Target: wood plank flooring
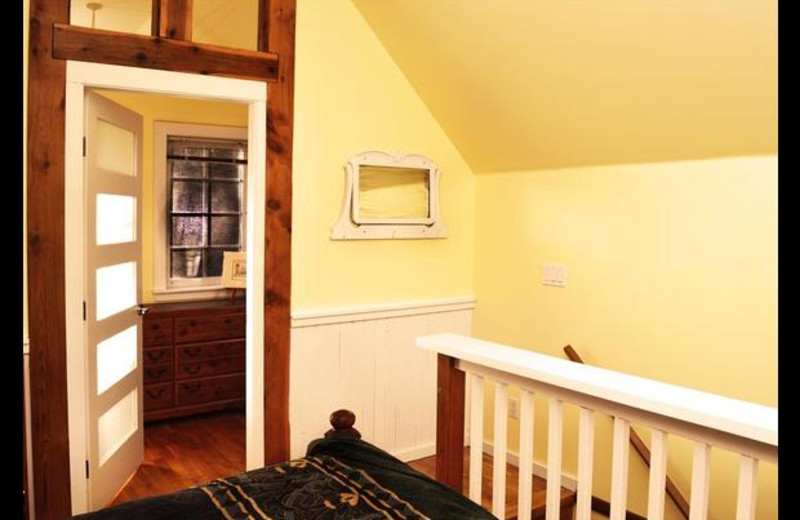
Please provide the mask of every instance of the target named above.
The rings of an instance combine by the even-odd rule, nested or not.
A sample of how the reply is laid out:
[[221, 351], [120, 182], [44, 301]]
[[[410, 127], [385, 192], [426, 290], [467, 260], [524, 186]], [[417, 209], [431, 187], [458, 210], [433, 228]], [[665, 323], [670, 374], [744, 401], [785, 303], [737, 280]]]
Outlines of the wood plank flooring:
[[[517, 467], [506, 464], [506, 519], [515, 519], [517, 515], [518, 486], [519, 472]], [[545, 518], [546, 485], [546, 480], [539, 477], [533, 476], [532, 493], [532, 519]], [[493, 484], [492, 473], [492, 457], [483, 453], [482, 482], [482, 491], [481, 502], [484, 508], [491, 511], [492, 489]], [[576, 497], [575, 492], [563, 487], [561, 487], [561, 519], [572, 519], [572, 510]], [[407, 463], [413, 468], [435, 479], [435, 455]], [[469, 448], [465, 449], [464, 474], [462, 490], [463, 494], [468, 496], [469, 462]]]
[[216, 413], [145, 424], [145, 460], [136, 473], [120, 491], [112, 503], [114, 505], [136, 499], [172, 492], [217, 478], [233, 475], [245, 471], [245, 416], [243, 411]]
[[[209, 414], [148, 424], [145, 427], [145, 460], [133, 477], [121, 490], [112, 503], [114, 505], [136, 499], [172, 492], [217, 478], [236, 474], [245, 470], [245, 417], [243, 412], [234, 411]], [[518, 468], [507, 464], [507, 479], [506, 519], [516, 518], [518, 490]], [[492, 458], [484, 453], [482, 476], [482, 504], [487, 509], [491, 509], [492, 479]], [[544, 518], [544, 507], [546, 488], [546, 480], [533, 476], [533, 519]], [[435, 455], [408, 463], [414, 468], [431, 477], [435, 477]], [[562, 487], [562, 518], [571, 518], [571, 510], [575, 500], [575, 493]], [[464, 494], [468, 489], [468, 449], [465, 456]]]

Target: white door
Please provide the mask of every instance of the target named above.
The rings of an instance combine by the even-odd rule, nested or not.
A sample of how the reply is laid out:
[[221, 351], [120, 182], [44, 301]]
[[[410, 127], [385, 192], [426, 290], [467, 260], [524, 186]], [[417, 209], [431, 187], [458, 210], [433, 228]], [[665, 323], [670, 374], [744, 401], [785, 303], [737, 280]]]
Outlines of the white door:
[[138, 467], [144, 456], [142, 376], [142, 324], [137, 310], [139, 299], [141, 221], [140, 180], [141, 167], [142, 119], [140, 115], [87, 90], [85, 130], [86, 198], [86, 234], [85, 309], [87, 348], [88, 430], [89, 436], [87, 472], [90, 510], [106, 506]]

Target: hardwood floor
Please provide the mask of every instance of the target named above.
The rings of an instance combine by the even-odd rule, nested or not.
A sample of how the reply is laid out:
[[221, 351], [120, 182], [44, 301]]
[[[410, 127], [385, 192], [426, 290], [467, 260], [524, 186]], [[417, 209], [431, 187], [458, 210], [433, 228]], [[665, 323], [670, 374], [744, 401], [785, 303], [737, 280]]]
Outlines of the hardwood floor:
[[[515, 519], [517, 515], [518, 484], [519, 472], [517, 467], [506, 464], [506, 519]], [[545, 510], [546, 480], [534, 475], [532, 488], [533, 492], [532, 499], [532, 519], [545, 518]], [[492, 457], [483, 453], [482, 482], [482, 491], [481, 502], [484, 508], [491, 511], [492, 487], [493, 483], [492, 472]], [[572, 508], [575, 502], [575, 492], [563, 487], [561, 487], [561, 519], [572, 519]], [[435, 455], [407, 463], [413, 468], [435, 479]], [[464, 494], [468, 496], [469, 460], [469, 447], [465, 451], [465, 460], [464, 464], [465, 472], [462, 489]]]
[[[136, 499], [172, 492], [217, 478], [236, 474], [245, 470], [245, 416], [243, 412], [219, 412], [205, 415], [152, 423], [145, 426], [145, 460], [133, 477], [121, 490], [112, 503], [114, 505]], [[508, 464], [507, 471], [506, 519], [516, 518], [518, 490], [518, 468]], [[546, 480], [533, 476], [533, 519], [545, 518], [545, 507]], [[492, 479], [492, 458], [484, 453], [482, 476], [482, 504], [486, 509], [491, 509]], [[409, 465], [431, 477], [435, 477], [435, 456], [411, 461]], [[571, 518], [571, 510], [575, 500], [575, 493], [562, 487], [562, 518]], [[464, 494], [468, 489], [468, 449], [465, 454]]]
[[120, 491], [112, 503], [114, 505], [136, 499], [172, 492], [217, 478], [236, 474], [245, 470], [245, 416], [243, 411], [216, 413], [152, 423], [145, 426], [145, 460], [133, 477]]

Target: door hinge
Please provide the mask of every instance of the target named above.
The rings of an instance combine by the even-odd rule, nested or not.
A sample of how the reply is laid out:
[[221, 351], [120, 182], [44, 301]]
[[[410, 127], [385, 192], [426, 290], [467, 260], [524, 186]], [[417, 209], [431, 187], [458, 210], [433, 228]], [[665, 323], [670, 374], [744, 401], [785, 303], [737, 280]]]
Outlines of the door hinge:
[[87, 319], [87, 306], [85, 301], [83, 301], [82, 304], [83, 321], [86, 321]]
[[87, 460], [85, 460], [85, 473], [86, 479], [89, 479], [89, 461]]
[[85, 136], [82, 139], [82, 156], [85, 157], [86, 157], [87, 153], [87, 140]]

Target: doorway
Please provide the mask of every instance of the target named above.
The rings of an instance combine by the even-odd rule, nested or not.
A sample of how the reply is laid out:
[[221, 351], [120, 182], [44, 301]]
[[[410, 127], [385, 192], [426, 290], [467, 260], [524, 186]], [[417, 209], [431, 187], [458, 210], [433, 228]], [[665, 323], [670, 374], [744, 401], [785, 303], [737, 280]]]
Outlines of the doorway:
[[[103, 475], [101, 471], [87, 474], [88, 460], [99, 470], [102, 465], [101, 459], [112, 460], [112, 455], [97, 456], [96, 440], [100, 417], [93, 407], [93, 400], [97, 402], [97, 346], [83, 313], [87, 300], [91, 303], [95, 292], [89, 281], [100, 279], [85, 270], [91, 265], [93, 244], [85, 230], [90, 227], [69, 224], [99, 221], [92, 212], [93, 204], [82, 204], [90, 182], [84, 176], [83, 138], [87, 91], [101, 89], [193, 98], [202, 100], [235, 102], [246, 106], [248, 159], [246, 184], [243, 191], [247, 209], [242, 233], [247, 244], [264, 244], [264, 210], [266, 103], [266, 87], [265, 83], [223, 78], [212, 78], [178, 73], [85, 63], [69, 62], [67, 66], [65, 215], [67, 224], [65, 231], [67, 316], [67, 342], [70, 461], [73, 513], [80, 513], [98, 506], [91, 496], [100, 492], [92, 477]], [[247, 290], [241, 319], [246, 338], [241, 344], [246, 373], [244, 380], [246, 416], [244, 420], [246, 463], [239, 471], [263, 466], [263, 313], [253, 311], [263, 308], [263, 291]], [[136, 390], [117, 414], [138, 414], [128, 430], [145, 431], [142, 406], [144, 389], [142, 367], [147, 365], [142, 358], [142, 334], [138, 334], [136, 366], [139, 374], [135, 382]], [[258, 247], [246, 247], [246, 288], [263, 287], [264, 251]], [[131, 466], [121, 464], [107, 469], [118, 481]], [[128, 432], [124, 442], [134, 442], [135, 435]], [[209, 247], [202, 255], [216, 254]], [[107, 482], [115, 480], [106, 475]]]

